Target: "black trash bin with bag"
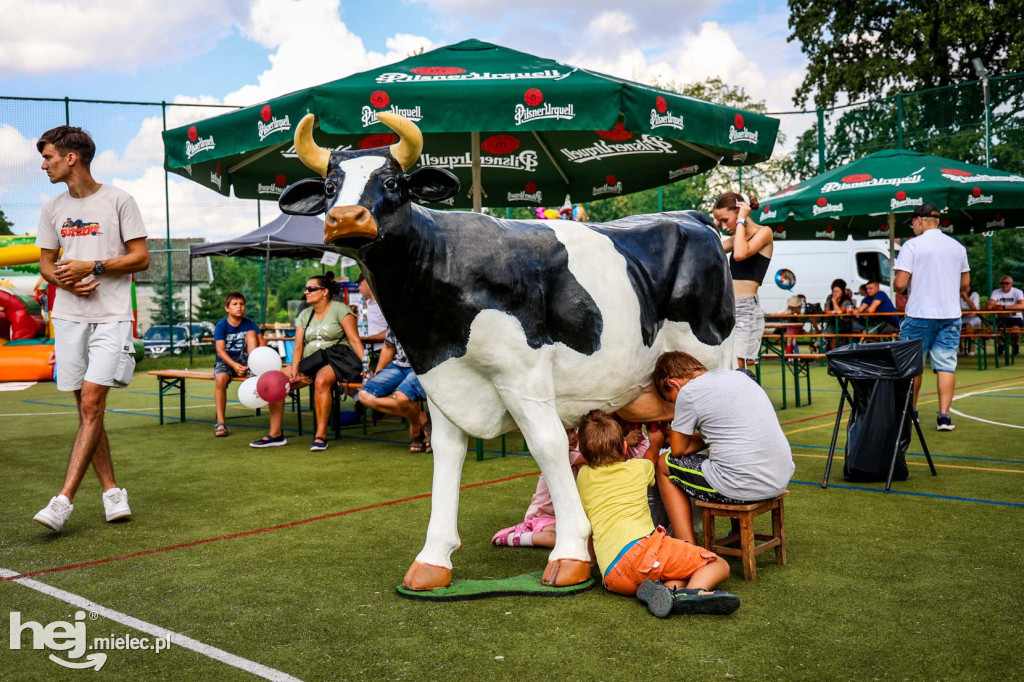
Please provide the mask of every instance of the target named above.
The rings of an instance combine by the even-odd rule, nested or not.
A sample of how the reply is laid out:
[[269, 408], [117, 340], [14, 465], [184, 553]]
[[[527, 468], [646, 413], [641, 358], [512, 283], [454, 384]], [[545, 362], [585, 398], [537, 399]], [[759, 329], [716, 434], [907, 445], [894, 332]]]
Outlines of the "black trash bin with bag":
[[914, 425], [932, 473], [936, 474], [916, 413], [911, 406], [913, 379], [924, 371], [920, 340], [863, 344], [852, 344], [827, 352], [828, 373], [838, 379], [842, 391], [822, 487], [827, 487], [845, 401], [849, 401], [851, 408], [848, 424], [843, 475], [846, 481], [863, 482], [886, 481], [886, 490], [891, 489], [892, 480], [906, 480], [908, 476], [906, 456], [911, 437], [911, 422]]

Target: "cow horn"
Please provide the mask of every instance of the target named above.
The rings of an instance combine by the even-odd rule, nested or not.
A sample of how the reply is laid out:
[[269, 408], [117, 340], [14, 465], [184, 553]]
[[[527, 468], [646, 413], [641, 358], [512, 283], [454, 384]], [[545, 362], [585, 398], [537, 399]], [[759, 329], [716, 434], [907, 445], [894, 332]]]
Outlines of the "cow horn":
[[294, 138], [295, 147], [300, 160], [309, 168], [315, 171], [325, 178], [327, 176], [330, 153], [327, 149], [318, 146], [313, 139], [312, 132], [315, 117], [311, 113], [305, 115], [296, 127]]
[[399, 142], [390, 147], [391, 156], [401, 165], [403, 171], [408, 171], [418, 159], [422, 150], [423, 142], [422, 133], [413, 122], [397, 114], [381, 113], [377, 115], [378, 120], [399, 135]]

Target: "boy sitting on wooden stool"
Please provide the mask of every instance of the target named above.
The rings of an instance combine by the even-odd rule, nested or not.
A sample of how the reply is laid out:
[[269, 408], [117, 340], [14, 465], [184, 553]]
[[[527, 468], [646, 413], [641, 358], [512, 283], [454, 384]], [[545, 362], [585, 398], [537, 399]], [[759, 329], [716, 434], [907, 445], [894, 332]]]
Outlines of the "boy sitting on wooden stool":
[[790, 446], [782, 430], [770, 400], [758, 384], [742, 372], [723, 369], [709, 370], [693, 356], [682, 352], [670, 352], [659, 356], [654, 373], [655, 386], [663, 399], [675, 405], [669, 438], [671, 452], [657, 461], [657, 477], [659, 490], [675, 536], [688, 542], [695, 542], [691, 518], [690, 498], [722, 504], [745, 504], [777, 497], [785, 491], [795, 468]]

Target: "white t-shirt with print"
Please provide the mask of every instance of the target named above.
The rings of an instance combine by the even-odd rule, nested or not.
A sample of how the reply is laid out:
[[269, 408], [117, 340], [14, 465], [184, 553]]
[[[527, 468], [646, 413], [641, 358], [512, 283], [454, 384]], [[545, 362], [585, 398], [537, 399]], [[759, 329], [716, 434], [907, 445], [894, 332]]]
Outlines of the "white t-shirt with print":
[[944, 234], [937, 227], [928, 230], [904, 243], [897, 258], [894, 269], [910, 273], [909, 296], [905, 312], [908, 317], [927, 319], [945, 319], [960, 318], [962, 312], [959, 306], [961, 274], [970, 271], [966, 250], [959, 242]]
[[[128, 253], [125, 241], [148, 237], [137, 204], [128, 193], [104, 183], [94, 194], [81, 199], [72, 198], [67, 191], [47, 202], [41, 213], [36, 244], [41, 249], [64, 250], [60, 258], [90, 261], [112, 259]], [[61, 291], [56, 296], [52, 314], [53, 318], [86, 323], [96, 323], [133, 320], [131, 296], [131, 275], [105, 275], [100, 276], [100, 285], [88, 297], [79, 297], [67, 291]]]
[[[994, 290], [990, 296], [990, 300], [1002, 305], [1007, 306], [1014, 305], [1020, 302], [1024, 297], [1024, 292], [1020, 289], [1012, 286], [1009, 291], [1004, 293], [1001, 288]], [[1014, 315], [1008, 315], [1004, 316], [1013, 318], [1022, 319], [1022, 314], [1019, 312]]]

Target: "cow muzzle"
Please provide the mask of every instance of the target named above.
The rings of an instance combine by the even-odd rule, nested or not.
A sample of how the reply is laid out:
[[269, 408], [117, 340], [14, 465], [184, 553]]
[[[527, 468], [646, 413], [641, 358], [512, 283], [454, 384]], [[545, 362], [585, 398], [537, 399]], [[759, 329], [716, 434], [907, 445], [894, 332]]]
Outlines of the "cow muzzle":
[[378, 228], [374, 218], [369, 210], [361, 206], [347, 206], [341, 207], [335, 206], [328, 211], [325, 218], [324, 235], [325, 244], [331, 244], [339, 240], [358, 238], [373, 240], [378, 236]]

